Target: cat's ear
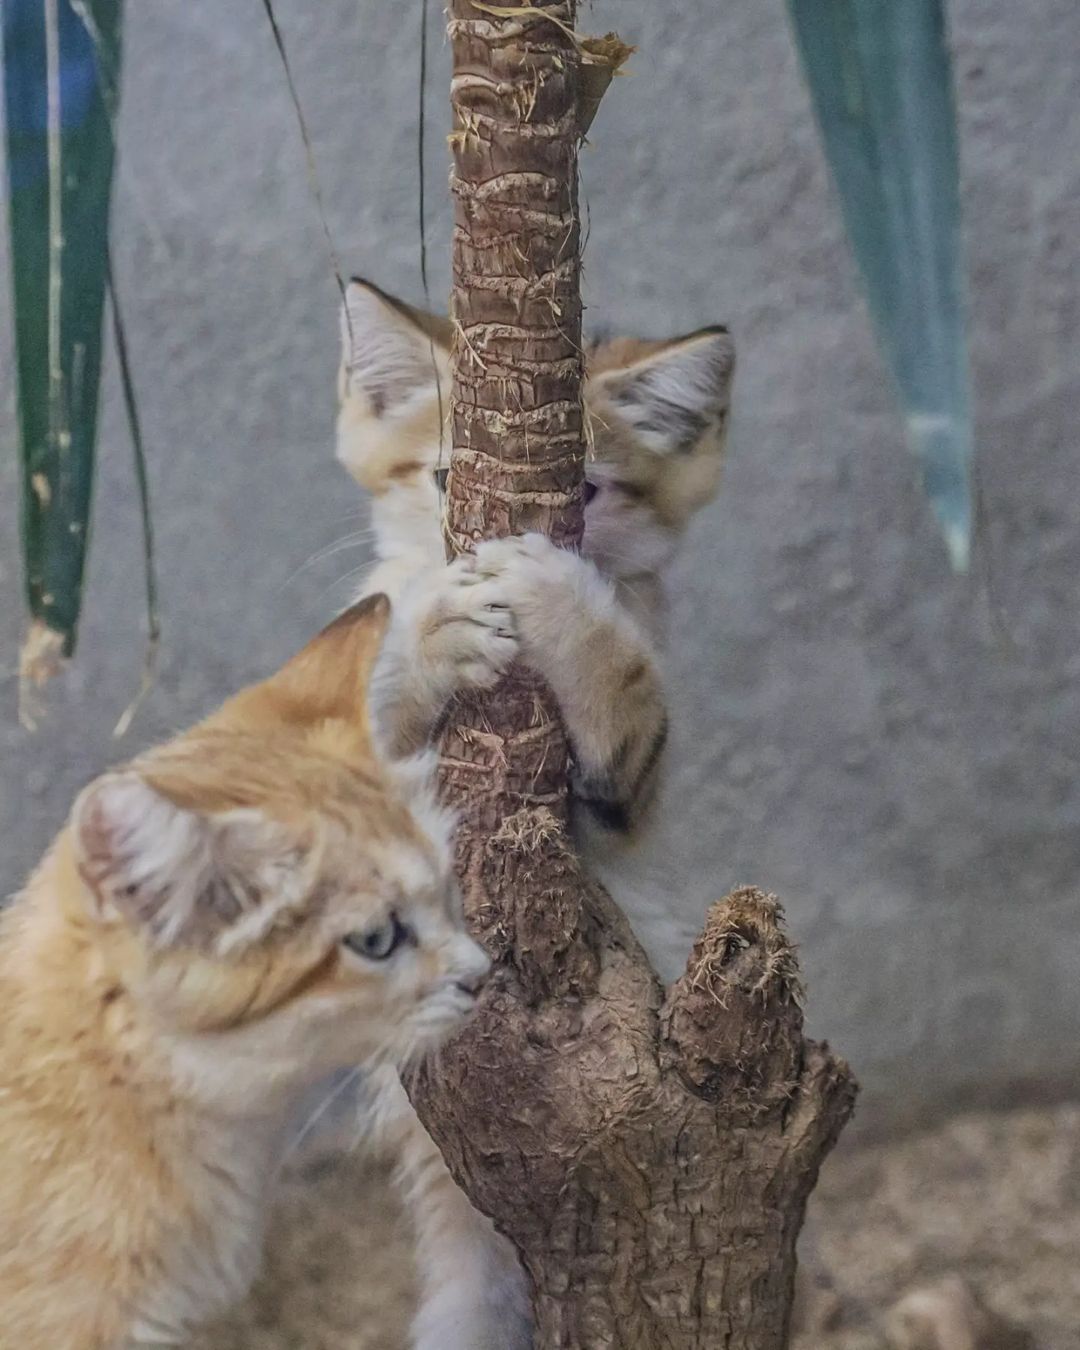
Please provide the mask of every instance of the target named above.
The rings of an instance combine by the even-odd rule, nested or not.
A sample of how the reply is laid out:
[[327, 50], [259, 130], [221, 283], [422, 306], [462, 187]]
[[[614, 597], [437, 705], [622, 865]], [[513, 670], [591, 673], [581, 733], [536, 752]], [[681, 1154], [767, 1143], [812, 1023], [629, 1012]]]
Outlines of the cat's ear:
[[270, 678], [244, 691], [228, 702], [217, 715], [222, 721], [283, 722], [305, 726], [329, 720], [340, 720], [365, 730], [368, 725], [367, 695], [372, 671], [390, 621], [391, 608], [389, 599], [381, 593], [362, 599], [338, 616]]
[[289, 897], [288, 875], [299, 875], [302, 852], [279, 825], [252, 811], [235, 811], [213, 817], [180, 806], [155, 789], [137, 770], [126, 770], [101, 777], [81, 793], [72, 811], [71, 827], [78, 870], [88, 890], [95, 916], [104, 922], [122, 920], [145, 935], [157, 947], [181, 946], [204, 950], [241, 925], [265, 927]]
[[413, 308], [362, 279], [353, 279], [347, 286], [341, 313], [342, 359], [342, 394], [364, 400], [367, 411], [377, 419], [400, 409], [418, 395], [433, 392], [436, 382], [436, 366], [449, 351], [452, 329], [449, 321]]
[[620, 418], [632, 429], [639, 443], [660, 456], [692, 451], [708, 431], [723, 431], [728, 412], [735, 361], [734, 343], [725, 327], [707, 328], [660, 346], [620, 368], [604, 370], [590, 380], [590, 388], [602, 393]]

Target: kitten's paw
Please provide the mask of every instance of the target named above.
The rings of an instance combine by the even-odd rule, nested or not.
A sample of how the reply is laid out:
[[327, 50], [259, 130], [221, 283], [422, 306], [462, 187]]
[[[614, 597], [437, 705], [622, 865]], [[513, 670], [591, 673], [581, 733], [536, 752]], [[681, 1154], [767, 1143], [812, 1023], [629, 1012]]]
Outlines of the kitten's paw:
[[605, 590], [605, 585], [592, 564], [574, 552], [559, 547], [544, 535], [530, 532], [524, 535], [486, 541], [478, 546], [475, 557], [476, 570], [482, 575], [505, 583], [511, 606], [519, 619], [540, 609], [550, 614], [568, 603], [576, 604], [585, 598], [593, 584]]
[[577, 554], [554, 544], [549, 538], [539, 533], [532, 532], [523, 535], [483, 541], [477, 547], [473, 562], [477, 572], [488, 577], [511, 576], [519, 583], [543, 584], [549, 587], [573, 577], [581, 568], [591, 566]]
[[559, 547], [542, 534], [530, 534], [482, 542], [475, 553], [475, 569], [480, 575], [503, 584], [509, 605], [516, 617], [523, 654], [543, 669], [545, 659], [566, 635], [567, 626], [582, 622], [587, 626], [608, 615], [614, 603], [613, 592], [592, 563], [573, 552]]
[[519, 642], [516, 619], [511, 606], [508, 588], [502, 579], [480, 571], [472, 558], [462, 558], [449, 565], [441, 574], [426, 611], [420, 618], [420, 658], [432, 667], [450, 687], [488, 688], [493, 686], [518, 654]]

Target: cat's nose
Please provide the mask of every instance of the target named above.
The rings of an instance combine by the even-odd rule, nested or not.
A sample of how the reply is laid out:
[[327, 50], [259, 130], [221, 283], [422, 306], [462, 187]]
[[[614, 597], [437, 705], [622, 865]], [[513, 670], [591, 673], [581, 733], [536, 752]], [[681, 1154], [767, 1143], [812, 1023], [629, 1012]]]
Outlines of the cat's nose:
[[490, 959], [481, 946], [470, 937], [463, 933], [458, 933], [449, 956], [447, 973], [451, 974], [457, 987], [470, 996], [475, 997], [483, 987], [491, 966]]

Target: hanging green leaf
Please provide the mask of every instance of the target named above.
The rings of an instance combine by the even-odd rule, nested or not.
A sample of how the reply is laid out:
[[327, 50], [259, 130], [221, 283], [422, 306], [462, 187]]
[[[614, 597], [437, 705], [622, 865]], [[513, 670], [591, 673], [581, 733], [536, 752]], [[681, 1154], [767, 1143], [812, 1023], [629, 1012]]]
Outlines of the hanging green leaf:
[[788, 0], [796, 37], [853, 251], [860, 267], [879, 339], [896, 385], [912, 448], [920, 461], [925, 488], [957, 570], [966, 570], [970, 554], [972, 429], [964, 313], [956, 117], [942, 0]]
[[111, 122], [120, 57], [121, 0], [3, 0], [3, 47], [10, 226], [22, 473], [22, 527], [26, 589], [32, 624], [23, 657], [24, 676], [39, 682], [75, 645], [89, 532], [102, 341], [102, 316], [107, 274], [107, 231], [114, 152]]

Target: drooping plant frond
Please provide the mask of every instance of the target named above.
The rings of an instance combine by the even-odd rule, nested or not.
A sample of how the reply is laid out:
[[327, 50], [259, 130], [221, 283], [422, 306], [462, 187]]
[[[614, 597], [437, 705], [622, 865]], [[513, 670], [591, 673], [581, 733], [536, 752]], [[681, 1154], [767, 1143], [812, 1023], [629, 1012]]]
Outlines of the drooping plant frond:
[[883, 353], [894, 379], [911, 446], [920, 464], [925, 488], [957, 571], [968, 566], [972, 525], [971, 464], [973, 439], [965, 326], [956, 117], [943, 0], [787, 0], [831, 171]]
[[108, 219], [114, 156], [112, 119], [120, 57], [121, 0], [5, 0], [3, 11], [4, 71], [10, 226], [22, 474], [22, 522], [26, 594], [33, 625], [22, 657], [24, 678], [36, 682], [75, 647], [89, 538], [107, 265]]

